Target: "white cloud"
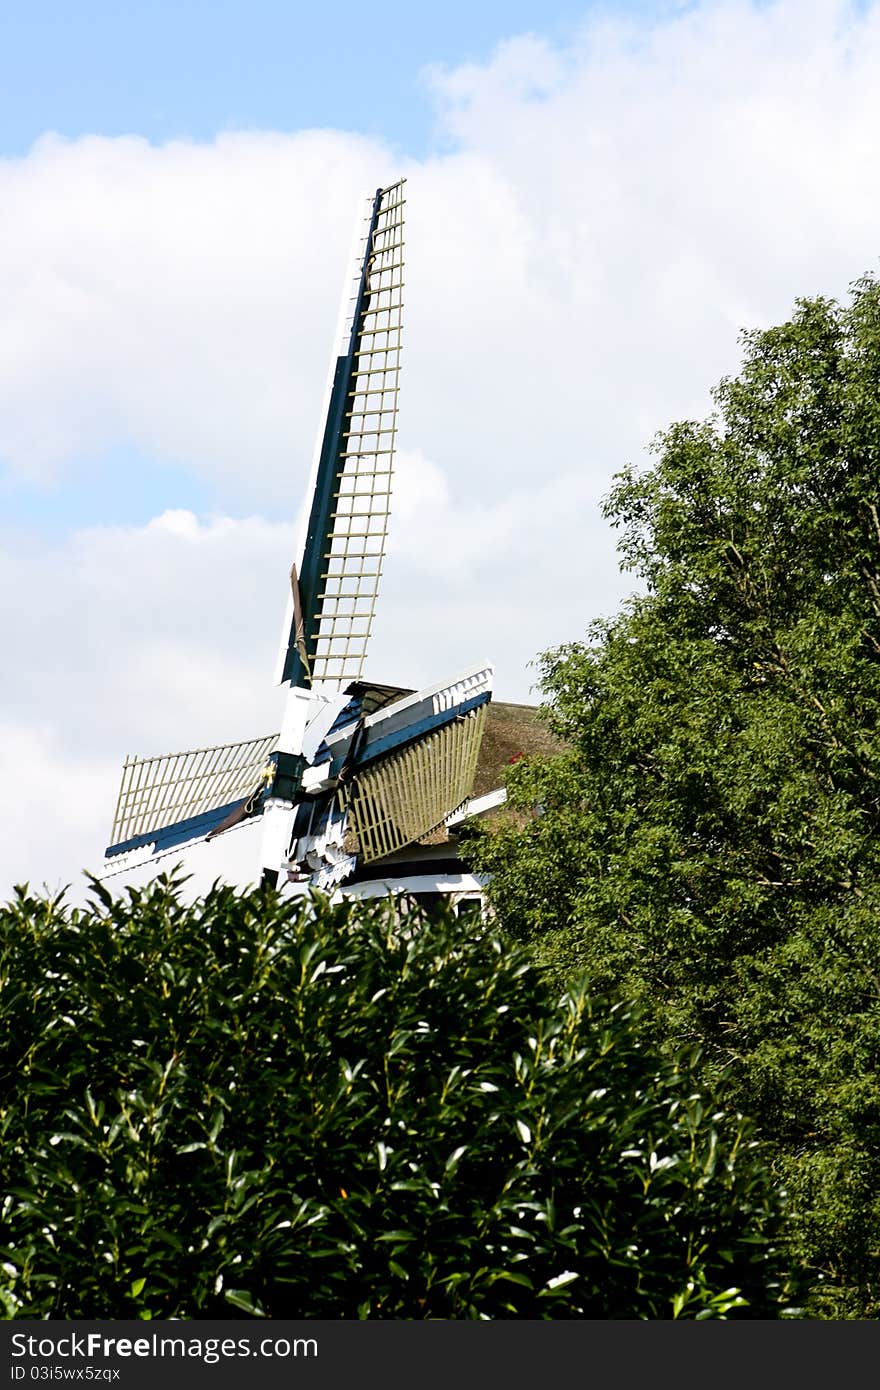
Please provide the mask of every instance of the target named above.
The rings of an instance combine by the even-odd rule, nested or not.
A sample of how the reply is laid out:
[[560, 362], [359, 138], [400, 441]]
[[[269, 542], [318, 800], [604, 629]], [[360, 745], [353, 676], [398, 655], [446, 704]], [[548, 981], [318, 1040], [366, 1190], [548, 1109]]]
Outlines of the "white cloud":
[[28, 883], [38, 892], [44, 883], [53, 891], [58, 891], [85, 866], [99, 864], [109, 817], [100, 818], [101, 802], [108, 783], [109, 762], [93, 755], [80, 756], [65, 735], [62, 723], [35, 718], [16, 722], [4, 719], [0, 725], [0, 761], [8, 800], [0, 858], [3, 897], [7, 897], [13, 883]]
[[[290, 497], [289, 482], [309, 457], [334, 325], [335, 303], [359, 194], [392, 172], [387, 152], [366, 140], [329, 131], [297, 135], [225, 134], [209, 145], [176, 142], [158, 148], [141, 139], [88, 137], [72, 142], [49, 136], [38, 142], [27, 158], [0, 162], [0, 288], [5, 308], [5, 329], [0, 346], [0, 455], [26, 476], [53, 475], [84, 453], [127, 441], [220, 481], [240, 503]], [[328, 319], [326, 292], [331, 285], [333, 306]]]
[[7, 901], [14, 884], [28, 884], [32, 892], [68, 890], [69, 902], [83, 902], [90, 890], [84, 872], [114, 875], [110, 883], [144, 885], [160, 870], [169, 871], [181, 861], [192, 878], [186, 890], [191, 896], [205, 891], [217, 877], [235, 882], [255, 882], [259, 876], [259, 823], [254, 823], [214, 841], [193, 846], [185, 856], [178, 852], [156, 860], [142, 855], [139, 865], [128, 855], [125, 872], [116, 875], [119, 860], [103, 861], [119, 783], [120, 767], [109, 749], [102, 755], [78, 751], [63, 722], [0, 722], [0, 758], [9, 800], [0, 855], [0, 896]]
[[141, 527], [100, 527], [72, 534], [50, 550], [34, 551], [27, 537], [0, 550], [0, 614], [6, 651], [14, 654], [4, 681], [4, 711], [13, 719], [51, 722], [83, 754], [115, 749], [142, 754], [164, 752], [178, 747], [249, 737], [278, 727], [281, 694], [270, 683], [284, 603], [286, 566], [294, 528], [257, 519], [199, 521], [188, 513], [170, 512]]
[[[279, 728], [283, 695], [272, 683], [275, 652], [285, 602], [284, 577], [294, 528], [257, 519], [197, 519], [190, 513], [172, 510], [142, 527], [99, 527], [72, 535], [49, 552], [34, 552], [26, 541], [0, 551], [0, 619], [6, 651], [15, 654], [4, 675], [4, 712], [0, 730], [0, 760], [10, 800], [0, 850], [0, 885], [28, 879], [34, 885], [74, 881], [81, 892], [80, 869], [101, 872], [125, 754], [151, 755], [255, 737]], [[233, 860], [227, 861], [215, 846], [206, 846], [195, 859], [199, 887], [206, 887], [228, 861], [255, 875], [257, 846], [250, 830], [222, 840]]]
[[[799, 294], [845, 294], [849, 282], [877, 264], [876, 210], [880, 202], [880, 5], [741, 2], [689, 5], [660, 19], [589, 23], [566, 49], [530, 37], [504, 43], [488, 63], [432, 73], [431, 86], [451, 152], [416, 165], [360, 137], [333, 132], [224, 134], [211, 144], [152, 147], [138, 139], [41, 140], [27, 158], [0, 164], [0, 290], [5, 304], [0, 349], [0, 457], [23, 477], [62, 475], [87, 455], [125, 442], [207, 479], [224, 517], [196, 519], [173, 508], [144, 528], [98, 527], [53, 543], [17, 536], [0, 562], [3, 649], [16, 655], [4, 682], [4, 719], [16, 767], [33, 767], [41, 830], [63, 877], [75, 872], [86, 851], [65, 860], [75, 810], [106, 799], [112, 750], [150, 752], [257, 733], [276, 725], [279, 693], [270, 685], [297, 509], [306, 479], [358, 193], [400, 173], [408, 174], [406, 316], [399, 485], [371, 662], [375, 677], [417, 685], [484, 656], [496, 659], [499, 697], [528, 699], [530, 658], [614, 607], [625, 588], [598, 505], [614, 470], [640, 455], [655, 431], [677, 418], [705, 414], [710, 386], [738, 363], [737, 329], [782, 320]], [[34, 822], [3, 850], [2, 876], [21, 877]], [[59, 767], [66, 789], [56, 806], [50, 790]], [[79, 820], [97, 835], [98, 809]]]
[[524, 663], [540, 651], [581, 634], [587, 615], [612, 612], [632, 584], [616, 573], [613, 536], [599, 515], [600, 487], [591, 472], [555, 474], [531, 487], [517, 486], [496, 500], [474, 500], [465, 486], [453, 493], [444, 471], [419, 452], [401, 452], [386, 567], [393, 580], [382, 593], [371, 654], [375, 677], [403, 684], [426, 684], [476, 660], [491, 659], [495, 665], [498, 698], [536, 699], [530, 687], [535, 675]]

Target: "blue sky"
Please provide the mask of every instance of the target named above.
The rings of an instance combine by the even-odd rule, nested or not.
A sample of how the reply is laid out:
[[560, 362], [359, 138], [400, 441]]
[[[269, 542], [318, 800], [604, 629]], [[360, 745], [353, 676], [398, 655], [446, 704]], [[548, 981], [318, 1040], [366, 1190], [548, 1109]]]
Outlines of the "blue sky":
[[[115, 135], [137, 133], [159, 143], [173, 138], [210, 139], [219, 130], [259, 128], [287, 131], [319, 125], [381, 136], [407, 154], [422, 155], [431, 148], [436, 135], [423, 72], [431, 64], [455, 65], [485, 60], [499, 40], [530, 30], [565, 43], [594, 7], [577, 0], [446, 0], [441, 4], [351, 0], [307, 4], [294, 0], [114, 0], [54, 0], [4, 0], [0, 65], [0, 154], [21, 156], [46, 129], [71, 137], [92, 133]], [[611, 8], [634, 13], [660, 7], [634, 3]]]

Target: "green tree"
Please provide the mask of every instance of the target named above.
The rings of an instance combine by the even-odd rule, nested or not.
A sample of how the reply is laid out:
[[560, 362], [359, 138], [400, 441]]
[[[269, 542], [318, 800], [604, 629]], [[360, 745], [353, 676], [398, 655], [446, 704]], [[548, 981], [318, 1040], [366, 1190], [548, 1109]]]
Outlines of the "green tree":
[[0, 914], [0, 1168], [7, 1188], [0, 1216], [0, 1291], [8, 1317], [201, 1317], [234, 1316], [427, 1318], [777, 1316], [784, 1296], [779, 1202], [747, 1123], [695, 1084], [688, 1058], [660, 1061], [641, 1045], [630, 1010], [593, 1001], [576, 989], [557, 1002], [525, 952], [452, 920], [395, 915], [392, 905], [353, 908], [218, 887], [190, 908], [168, 879], [116, 901], [104, 891], [87, 911], [20, 893]]
[[736, 1099], [757, 1120], [793, 1202], [802, 1252], [813, 1270], [812, 1315], [874, 1317], [880, 1314], [880, 994], [877, 945], [880, 902], [880, 285], [860, 280], [846, 306], [822, 299], [799, 301], [790, 323], [744, 336], [743, 370], [715, 390], [716, 412], [706, 423], [678, 423], [658, 438], [651, 468], [619, 474], [605, 513], [620, 531], [623, 562], [643, 583], [618, 616], [593, 628], [587, 641], [547, 653], [541, 663], [551, 725], [569, 744], [563, 758], [519, 766], [510, 777], [510, 802], [529, 817], [474, 843], [474, 862], [495, 874], [492, 896], [507, 930], [535, 942], [546, 964], [561, 979], [585, 969], [590, 986], [640, 1000], [660, 1037], [702, 1043], [706, 1068], [730, 1070]]

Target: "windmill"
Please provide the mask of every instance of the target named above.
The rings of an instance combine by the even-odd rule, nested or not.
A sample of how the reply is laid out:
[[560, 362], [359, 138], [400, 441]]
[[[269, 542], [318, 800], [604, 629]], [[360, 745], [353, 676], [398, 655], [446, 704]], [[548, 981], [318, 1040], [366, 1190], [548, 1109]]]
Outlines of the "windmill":
[[413, 847], [438, 845], [468, 809], [492, 688], [493, 668], [484, 662], [420, 691], [373, 683], [363, 674], [379, 590], [390, 510], [401, 366], [404, 181], [375, 191], [357, 228], [352, 285], [346, 289], [312, 469], [309, 501], [290, 580], [276, 679], [287, 690], [280, 733], [165, 756], [125, 759], [108, 857], [140, 851], [155, 855], [220, 835], [245, 821], [262, 818], [262, 877], [271, 884], [304, 883], [332, 893], [388, 864]]

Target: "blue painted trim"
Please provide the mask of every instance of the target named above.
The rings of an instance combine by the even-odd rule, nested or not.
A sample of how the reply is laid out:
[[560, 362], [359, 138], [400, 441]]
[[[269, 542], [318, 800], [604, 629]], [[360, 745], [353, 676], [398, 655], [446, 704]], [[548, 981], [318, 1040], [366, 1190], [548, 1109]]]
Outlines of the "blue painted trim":
[[355, 727], [361, 711], [363, 701], [360, 696], [355, 696], [338, 714], [326, 737], [319, 746], [313, 759], [312, 766], [319, 766], [331, 760], [331, 754], [327, 740], [348, 726]]
[[[457, 717], [465, 715], [489, 702], [491, 698], [491, 692], [483, 692], [449, 709], [422, 719], [382, 737], [375, 737], [372, 742], [368, 734], [365, 746], [355, 760], [354, 771], [358, 770], [378, 758], [410, 743], [453, 722]], [[333, 758], [329, 775], [337, 777], [344, 759], [344, 755]]]
[[[247, 798], [243, 797], [235, 801], [213, 810], [152, 831], [138, 835], [124, 842], [108, 847], [105, 851], [105, 858], [154, 844], [154, 853], [205, 835], [222, 822], [225, 817], [244, 803]], [[261, 808], [258, 808], [254, 813], [259, 815]]]
[[363, 703], [362, 697], [358, 696], [351, 699], [336, 717], [328, 733], [328, 737], [350, 723], [356, 722], [360, 715]]

